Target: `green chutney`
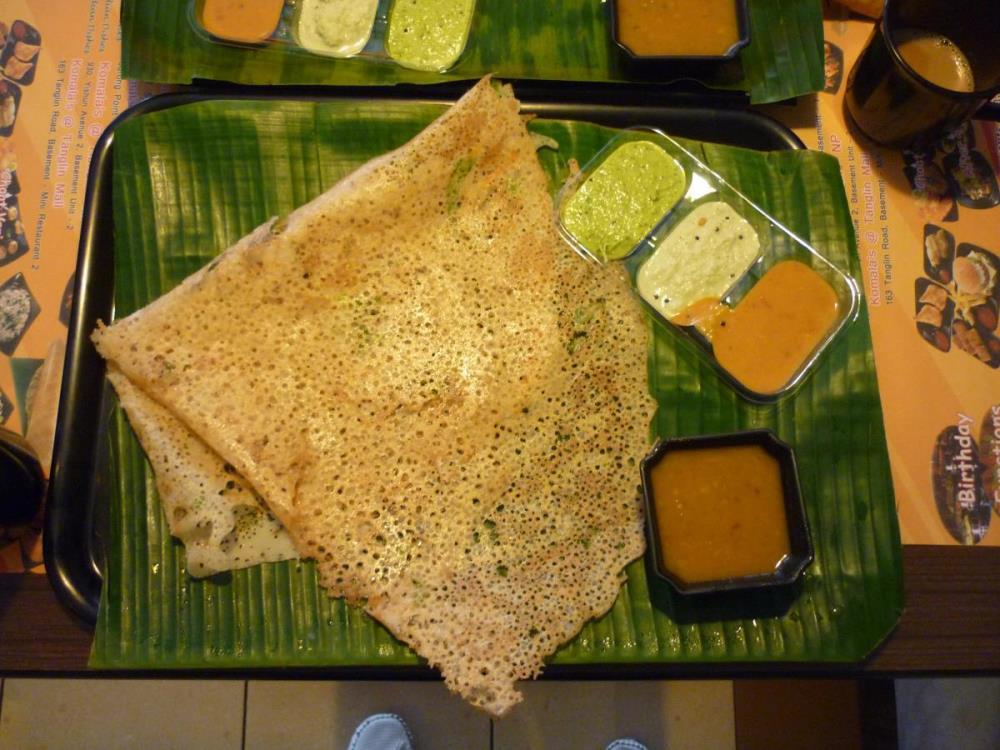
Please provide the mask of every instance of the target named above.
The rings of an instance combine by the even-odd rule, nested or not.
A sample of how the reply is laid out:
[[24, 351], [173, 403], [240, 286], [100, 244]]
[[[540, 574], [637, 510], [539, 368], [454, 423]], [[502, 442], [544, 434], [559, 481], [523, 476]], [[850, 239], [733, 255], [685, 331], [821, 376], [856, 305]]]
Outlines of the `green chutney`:
[[452, 66], [464, 50], [469, 32], [475, 7], [475, 0], [395, 0], [390, 11], [388, 32], [386, 45], [388, 53], [398, 64], [411, 69], [430, 71], [443, 71]]
[[605, 260], [624, 258], [680, 200], [686, 188], [686, 176], [682, 167], [662, 148], [651, 141], [637, 140], [620, 145], [589, 175], [562, 208], [561, 219], [564, 226], [593, 256]]

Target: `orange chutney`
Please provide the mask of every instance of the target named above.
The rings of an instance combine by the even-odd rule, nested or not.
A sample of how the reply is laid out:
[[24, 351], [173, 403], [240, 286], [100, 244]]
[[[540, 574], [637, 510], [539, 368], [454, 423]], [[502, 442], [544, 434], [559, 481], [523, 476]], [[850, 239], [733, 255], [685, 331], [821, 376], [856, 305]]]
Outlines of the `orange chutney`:
[[773, 393], [787, 385], [828, 333], [838, 317], [839, 303], [836, 292], [826, 280], [806, 264], [791, 260], [777, 263], [759, 280], [732, 310], [726, 309], [712, 319], [707, 334], [713, 345], [713, 353], [720, 366], [746, 387], [759, 393]]
[[247, 43], [260, 43], [269, 38], [276, 30], [284, 4], [284, 0], [204, 0], [201, 4], [200, 20], [203, 27], [209, 34], [222, 39]]
[[646, 56], [713, 56], [725, 54], [740, 38], [735, 0], [617, 0], [617, 39], [635, 54]]
[[665, 568], [684, 583], [691, 584], [771, 573], [790, 551], [780, 466], [777, 460], [758, 444], [668, 451], [650, 472], [661, 562]]

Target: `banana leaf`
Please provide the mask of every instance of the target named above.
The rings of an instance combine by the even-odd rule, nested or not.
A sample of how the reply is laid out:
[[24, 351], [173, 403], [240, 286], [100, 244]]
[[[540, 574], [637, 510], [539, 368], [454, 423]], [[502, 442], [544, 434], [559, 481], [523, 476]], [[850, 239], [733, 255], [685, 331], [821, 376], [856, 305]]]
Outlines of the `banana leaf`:
[[[604, 665], [750, 661], [859, 661], [893, 628], [902, 607], [901, 551], [867, 313], [862, 309], [795, 395], [774, 405], [753, 405], [742, 399], [673, 334], [654, 324], [649, 359], [649, 387], [659, 403], [653, 431], [665, 437], [767, 426], [795, 447], [817, 557], [795, 589], [691, 600], [680, 597], [647, 573], [643, 558], [631, 564], [618, 600], [606, 616], [591, 623], [551, 659], [556, 664]], [[114, 134], [115, 315], [124, 316], [157, 298], [268, 217], [288, 213], [370, 158], [407, 141], [441, 112], [441, 105], [400, 101], [232, 101], [201, 102], [127, 119]], [[105, 437], [111, 474], [105, 580], [91, 664], [103, 668], [227, 667], [337, 665], [395, 666], [419, 664], [418, 657], [365, 614], [323, 594], [311, 562], [267, 564], [205, 580], [191, 580], [183, 569], [183, 548], [169, 536], [148, 463], [122, 412], [115, 407]], [[705, 160], [854, 277], [861, 275], [851, 221], [836, 159], [815, 152], [761, 152], [686, 141]], [[571, 157], [583, 162], [596, 153], [615, 131], [582, 122], [535, 120], [530, 126], [561, 146], [539, 152], [554, 191], [566, 176]]]
[[[609, 5], [599, 0], [479, 0], [467, 50], [457, 65], [445, 74], [425, 73], [367, 59], [334, 59], [304, 53], [290, 44], [276, 42], [264, 47], [246, 48], [213, 42], [195, 31], [188, 0], [122, 0], [123, 77], [150, 82], [187, 84], [198, 78], [249, 84], [381, 85], [405, 82], [423, 84], [446, 80], [477, 79], [490, 72], [509, 79], [627, 82], [636, 76], [610, 38]], [[737, 62], [700, 76], [709, 87], [748, 91], [752, 104], [778, 101], [821, 90], [824, 80], [822, 11], [820, 0], [748, 0], [752, 43], [740, 53]], [[291, 40], [292, 12], [286, 12], [278, 36]]]

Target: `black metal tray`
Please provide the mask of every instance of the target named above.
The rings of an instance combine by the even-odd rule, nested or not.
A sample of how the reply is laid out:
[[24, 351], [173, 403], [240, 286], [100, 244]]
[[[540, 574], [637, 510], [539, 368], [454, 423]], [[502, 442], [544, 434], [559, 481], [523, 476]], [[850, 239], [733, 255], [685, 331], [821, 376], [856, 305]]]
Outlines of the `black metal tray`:
[[[102, 436], [114, 401], [104, 377], [104, 364], [89, 339], [98, 319], [110, 319], [114, 306], [112, 176], [115, 128], [126, 120], [166, 108], [211, 99], [402, 99], [418, 102], [453, 103], [464, 90], [465, 86], [434, 86], [432, 90], [401, 87], [374, 91], [370, 88], [329, 90], [248, 88], [227, 92], [194, 90], [150, 98], [120, 115], [97, 141], [90, 166], [83, 215], [73, 303], [43, 535], [45, 567], [60, 602], [89, 623], [95, 623], [101, 594], [107, 487], [110, 476]], [[519, 84], [516, 91], [525, 112], [546, 118], [588, 121], [611, 127], [657, 126], [674, 135], [763, 150], [803, 149], [801, 141], [788, 129], [767, 117], [738, 108], [741, 102], [726, 94], [678, 93], [665, 102], [663, 94], [632, 90], [624, 94], [600, 87], [564, 86]]]

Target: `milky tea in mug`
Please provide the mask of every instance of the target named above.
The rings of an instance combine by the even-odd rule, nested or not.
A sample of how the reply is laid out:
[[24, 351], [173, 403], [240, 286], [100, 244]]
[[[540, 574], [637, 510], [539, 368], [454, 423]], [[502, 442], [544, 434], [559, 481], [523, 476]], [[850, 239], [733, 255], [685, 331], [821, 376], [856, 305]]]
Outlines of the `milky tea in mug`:
[[852, 120], [872, 140], [887, 145], [900, 147], [933, 140], [958, 126], [1000, 90], [1000, 2], [981, 3], [976, 0], [887, 0], [883, 17], [850, 74], [845, 105]]

